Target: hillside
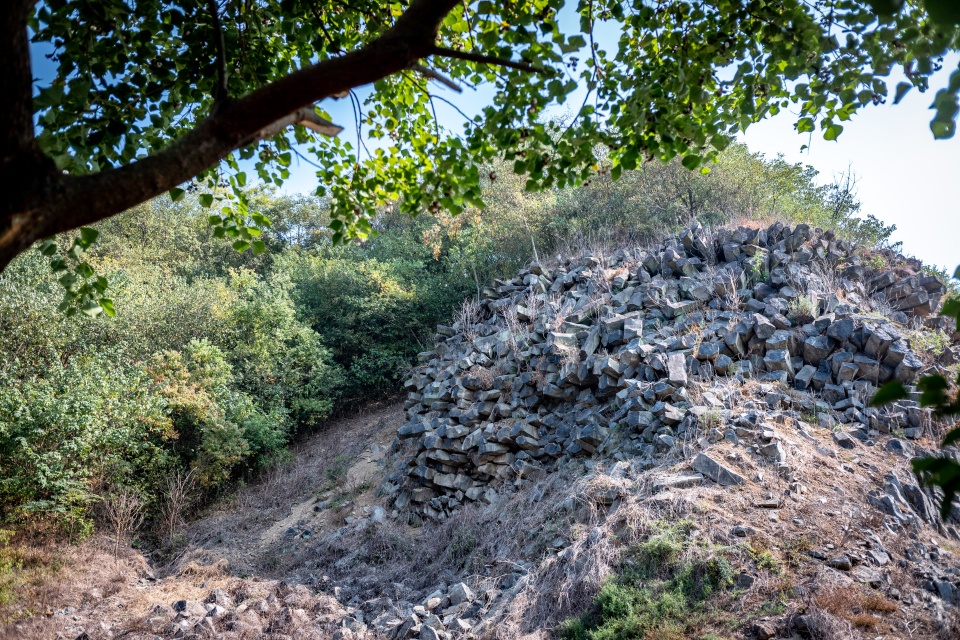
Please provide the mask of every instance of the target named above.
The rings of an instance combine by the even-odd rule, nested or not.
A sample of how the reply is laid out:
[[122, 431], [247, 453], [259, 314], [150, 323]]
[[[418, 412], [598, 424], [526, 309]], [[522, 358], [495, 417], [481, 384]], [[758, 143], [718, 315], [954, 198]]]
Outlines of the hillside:
[[[653, 246], [633, 246], [532, 265], [510, 280], [496, 282], [439, 333], [406, 382], [407, 400], [331, 426], [303, 447], [292, 461], [191, 523], [181, 555], [152, 569], [132, 550], [116, 560], [103, 551], [70, 564], [74, 586], [49, 597], [45, 614], [8, 626], [10, 637], [532, 638], [960, 638], [960, 512], [941, 524], [934, 494], [918, 484], [909, 467], [911, 457], [935, 455], [942, 427], [912, 399], [879, 410], [868, 405], [877, 385], [951, 367], [957, 360], [950, 326], [934, 315], [947, 288], [918, 264], [888, 251], [865, 251], [821, 230], [777, 224], [767, 228], [687, 229]], [[115, 565], [95, 579], [89, 564]]]

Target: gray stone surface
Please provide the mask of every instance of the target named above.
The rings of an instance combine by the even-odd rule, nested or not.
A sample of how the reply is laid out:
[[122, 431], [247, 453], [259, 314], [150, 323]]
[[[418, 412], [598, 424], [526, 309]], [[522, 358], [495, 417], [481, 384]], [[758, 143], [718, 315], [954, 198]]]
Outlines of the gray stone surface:
[[704, 453], [699, 453], [694, 460], [692, 464], [693, 468], [704, 476], [723, 486], [732, 486], [746, 483], [746, 479], [728, 467], [720, 463]]

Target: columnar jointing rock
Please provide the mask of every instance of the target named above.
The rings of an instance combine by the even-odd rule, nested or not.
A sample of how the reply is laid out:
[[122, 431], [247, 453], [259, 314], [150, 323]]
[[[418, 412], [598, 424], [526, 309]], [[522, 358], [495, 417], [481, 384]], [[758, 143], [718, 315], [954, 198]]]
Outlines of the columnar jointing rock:
[[[920, 264], [888, 254], [891, 270], [874, 271], [855, 248], [831, 234], [802, 225], [792, 229], [779, 223], [768, 228], [707, 231], [696, 224], [656, 247], [601, 257], [588, 254], [550, 269], [536, 263], [513, 279], [485, 289], [478, 317], [438, 329], [436, 349], [421, 355], [422, 364], [406, 382], [408, 419], [398, 432], [399, 439], [416, 439], [417, 447], [406, 469], [390, 477], [383, 486], [398, 509], [413, 508], [431, 518], [443, 518], [468, 501], [494, 501], [497, 491], [524, 479], [537, 478], [573, 457], [603, 451], [613, 428], [629, 437], [633, 448], [626, 452], [644, 469], [697, 429], [707, 407], [693, 406], [686, 387], [721, 376], [739, 376], [819, 392], [839, 421], [876, 427], [915, 426], [920, 414], [914, 403], [902, 403], [900, 412], [878, 412], [864, 404], [878, 384], [894, 379], [908, 384], [914, 382], [922, 363], [892, 322], [863, 315], [878, 298], [894, 310], [894, 322], [932, 313], [945, 290], [943, 283], [920, 273]], [[744, 480], [708, 459], [694, 468], [722, 484]], [[769, 455], [783, 457], [772, 441]]]

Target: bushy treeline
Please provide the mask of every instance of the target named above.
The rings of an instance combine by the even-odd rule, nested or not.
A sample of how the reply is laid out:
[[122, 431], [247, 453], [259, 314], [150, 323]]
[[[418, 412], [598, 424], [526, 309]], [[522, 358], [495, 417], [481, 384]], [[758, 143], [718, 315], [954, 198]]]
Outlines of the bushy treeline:
[[486, 182], [487, 211], [402, 219], [385, 212], [375, 220], [379, 235], [361, 246], [331, 247], [323, 202], [310, 197], [282, 197], [265, 192], [251, 194], [252, 207], [274, 221], [263, 237], [269, 249], [265, 254], [239, 253], [210, 235], [206, 210], [190, 197], [178, 203], [158, 199], [99, 225], [102, 240], [89, 251], [88, 261], [110, 281], [116, 318], [67, 317], [56, 310], [62, 293], [39, 252], [22, 255], [0, 277], [0, 516], [7, 524], [38, 523], [79, 534], [89, 531], [98, 512], [115, 514], [109, 503], [120, 494], [128, 511], [131, 495], [148, 525], [184, 507], [184, 495], [171, 496], [172, 487], [192, 487], [192, 497], [201, 497], [280, 458], [292, 437], [359, 403], [394, 392], [417, 352], [425, 350], [434, 327], [493, 278], [509, 275], [528, 261], [603, 243], [639, 241], [698, 219], [709, 224], [777, 218], [834, 227], [866, 244], [884, 244], [892, 230], [873, 219], [857, 218], [858, 205], [847, 188], [815, 185], [813, 170], [753, 155], [741, 146], [733, 146], [709, 175], [689, 172], [678, 164], [649, 164], [615, 182], [602, 174], [581, 189], [530, 194], [506, 167], [492, 167]]

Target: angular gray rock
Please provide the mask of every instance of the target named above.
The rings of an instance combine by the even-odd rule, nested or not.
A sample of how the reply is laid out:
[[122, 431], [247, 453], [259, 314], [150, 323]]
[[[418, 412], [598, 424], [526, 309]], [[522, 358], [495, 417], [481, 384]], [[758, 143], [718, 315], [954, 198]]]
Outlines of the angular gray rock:
[[686, 357], [681, 353], [673, 353], [667, 358], [668, 379], [671, 384], [682, 386], [686, 386], [688, 382], [686, 370]]
[[463, 582], [459, 582], [452, 586], [447, 594], [450, 601], [451, 605], [455, 606], [465, 602], [471, 602], [474, 600], [475, 596], [472, 590]]
[[692, 464], [693, 469], [714, 481], [723, 486], [732, 486], [746, 483], [746, 479], [729, 468], [723, 465], [704, 453], [699, 453], [694, 460]]

